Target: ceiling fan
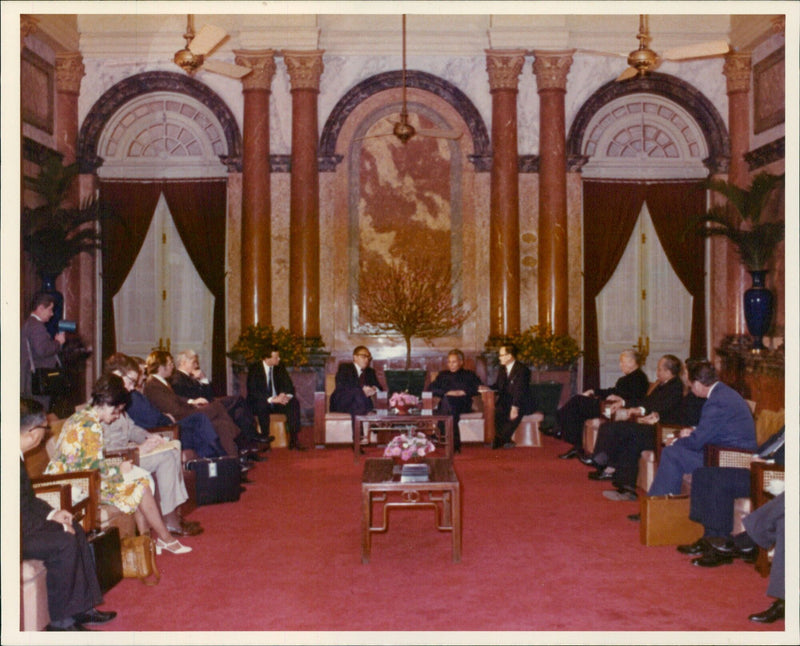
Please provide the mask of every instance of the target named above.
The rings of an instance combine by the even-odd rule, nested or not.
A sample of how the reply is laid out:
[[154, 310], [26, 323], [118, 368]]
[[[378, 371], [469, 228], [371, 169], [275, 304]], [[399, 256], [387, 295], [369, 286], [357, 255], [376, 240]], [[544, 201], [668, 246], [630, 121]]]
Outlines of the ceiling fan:
[[209, 54], [213, 50], [227, 38], [227, 33], [222, 28], [212, 25], [205, 24], [195, 36], [193, 17], [190, 13], [187, 17], [187, 30], [183, 36], [187, 42], [185, 48], [175, 53], [173, 61], [188, 74], [192, 75], [200, 69], [234, 78], [241, 78], [252, 72], [251, 68], [206, 58]]
[[724, 41], [713, 41], [674, 48], [665, 51], [661, 56], [648, 47], [651, 38], [649, 31], [647, 15], [641, 14], [639, 18], [639, 31], [636, 37], [639, 41], [639, 47], [628, 54], [627, 61], [629, 66], [615, 81], [623, 81], [637, 76], [642, 77], [658, 68], [664, 60], [679, 61], [720, 56], [729, 52], [729, 45]]
[[370, 135], [356, 139], [360, 140], [393, 135], [404, 145], [416, 135], [425, 137], [440, 138], [455, 140], [459, 139], [463, 133], [458, 131], [443, 129], [416, 129], [409, 121], [409, 115], [407, 109], [406, 60], [406, 15], [402, 14], [402, 103], [399, 122], [393, 122], [393, 128], [391, 132]]

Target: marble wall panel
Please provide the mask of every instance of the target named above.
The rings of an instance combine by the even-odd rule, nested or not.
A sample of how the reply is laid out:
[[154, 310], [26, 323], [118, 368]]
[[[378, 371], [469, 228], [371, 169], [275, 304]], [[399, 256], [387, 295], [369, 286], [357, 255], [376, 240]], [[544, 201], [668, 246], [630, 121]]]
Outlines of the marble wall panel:
[[539, 189], [538, 174], [532, 173], [519, 174], [519, 221], [520, 243], [520, 326], [522, 331], [538, 323], [538, 251], [539, 235], [538, 224], [539, 202]]
[[286, 173], [272, 173], [271, 178], [271, 263], [272, 309], [272, 325], [276, 327], [289, 327], [289, 282], [290, 278], [289, 265], [289, 219], [290, 197], [290, 175]]

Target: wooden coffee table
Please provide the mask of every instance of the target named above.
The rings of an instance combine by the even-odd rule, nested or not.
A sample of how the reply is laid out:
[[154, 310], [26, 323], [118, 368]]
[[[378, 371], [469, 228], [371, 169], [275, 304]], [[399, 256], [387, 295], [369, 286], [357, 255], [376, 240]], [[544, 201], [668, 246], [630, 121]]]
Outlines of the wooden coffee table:
[[[388, 458], [366, 458], [362, 480], [362, 539], [361, 543], [362, 563], [368, 563], [370, 558], [372, 533], [387, 533], [389, 525], [389, 510], [398, 508], [415, 509], [433, 509], [435, 516], [434, 524], [437, 530], [452, 532], [452, 562], [459, 562], [461, 558], [461, 545], [462, 537], [460, 484], [451, 459], [443, 458], [427, 458], [423, 461], [429, 465], [429, 480], [424, 482], [401, 482], [399, 474], [393, 473], [394, 461]], [[380, 521], [380, 525], [374, 525], [376, 518]]]
[[[439, 447], [443, 444], [438, 438], [438, 423], [443, 421], [445, 428], [444, 446], [446, 458], [452, 459], [454, 454], [453, 423], [452, 416], [435, 414], [391, 414], [386, 411], [375, 411], [368, 414], [355, 416], [356, 429], [363, 430], [368, 447], [371, 432], [382, 431], [393, 434], [405, 433], [411, 426], [417, 431], [424, 432], [433, 442], [435, 446]], [[353, 445], [354, 455], [354, 461], [358, 461], [361, 448], [365, 446], [357, 438]]]

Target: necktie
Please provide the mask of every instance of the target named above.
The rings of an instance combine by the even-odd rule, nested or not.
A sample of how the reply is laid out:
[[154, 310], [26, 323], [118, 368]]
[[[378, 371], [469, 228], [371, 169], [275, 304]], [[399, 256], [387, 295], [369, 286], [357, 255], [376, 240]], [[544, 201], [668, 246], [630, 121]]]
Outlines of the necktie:
[[272, 366], [267, 367], [267, 391], [269, 397], [275, 396], [274, 385], [272, 377]]
[[361, 371], [358, 381], [359, 381], [359, 386], [364, 387], [362, 386], [366, 385], [365, 371]]

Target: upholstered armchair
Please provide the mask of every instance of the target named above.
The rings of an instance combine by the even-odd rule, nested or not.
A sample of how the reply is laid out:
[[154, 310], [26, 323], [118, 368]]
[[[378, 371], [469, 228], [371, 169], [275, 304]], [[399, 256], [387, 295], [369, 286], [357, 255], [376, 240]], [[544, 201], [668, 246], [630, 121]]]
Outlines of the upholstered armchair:
[[[335, 374], [325, 374], [325, 390], [314, 392], [314, 443], [318, 446], [341, 444], [347, 444], [352, 445], [353, 441], [352, 419], [350, 413], [329, 412], [329, 405], [330, 397], [335, 389]], [[376, 409], [386, 409], [388, 404], [387, 393], [379, 390], [373, 399]]]
[[[472, 412], [461, 414], [459, 422], [459, 430], [462, 443], [491, 443], [494, 438], [494, 425], [495, 395], [493, 391], [487, 390], [473, 397]], [[439, 402], [439, 398], [433, 396], [431, 391], [422, 391], [422, 410], [435, 410]]]

